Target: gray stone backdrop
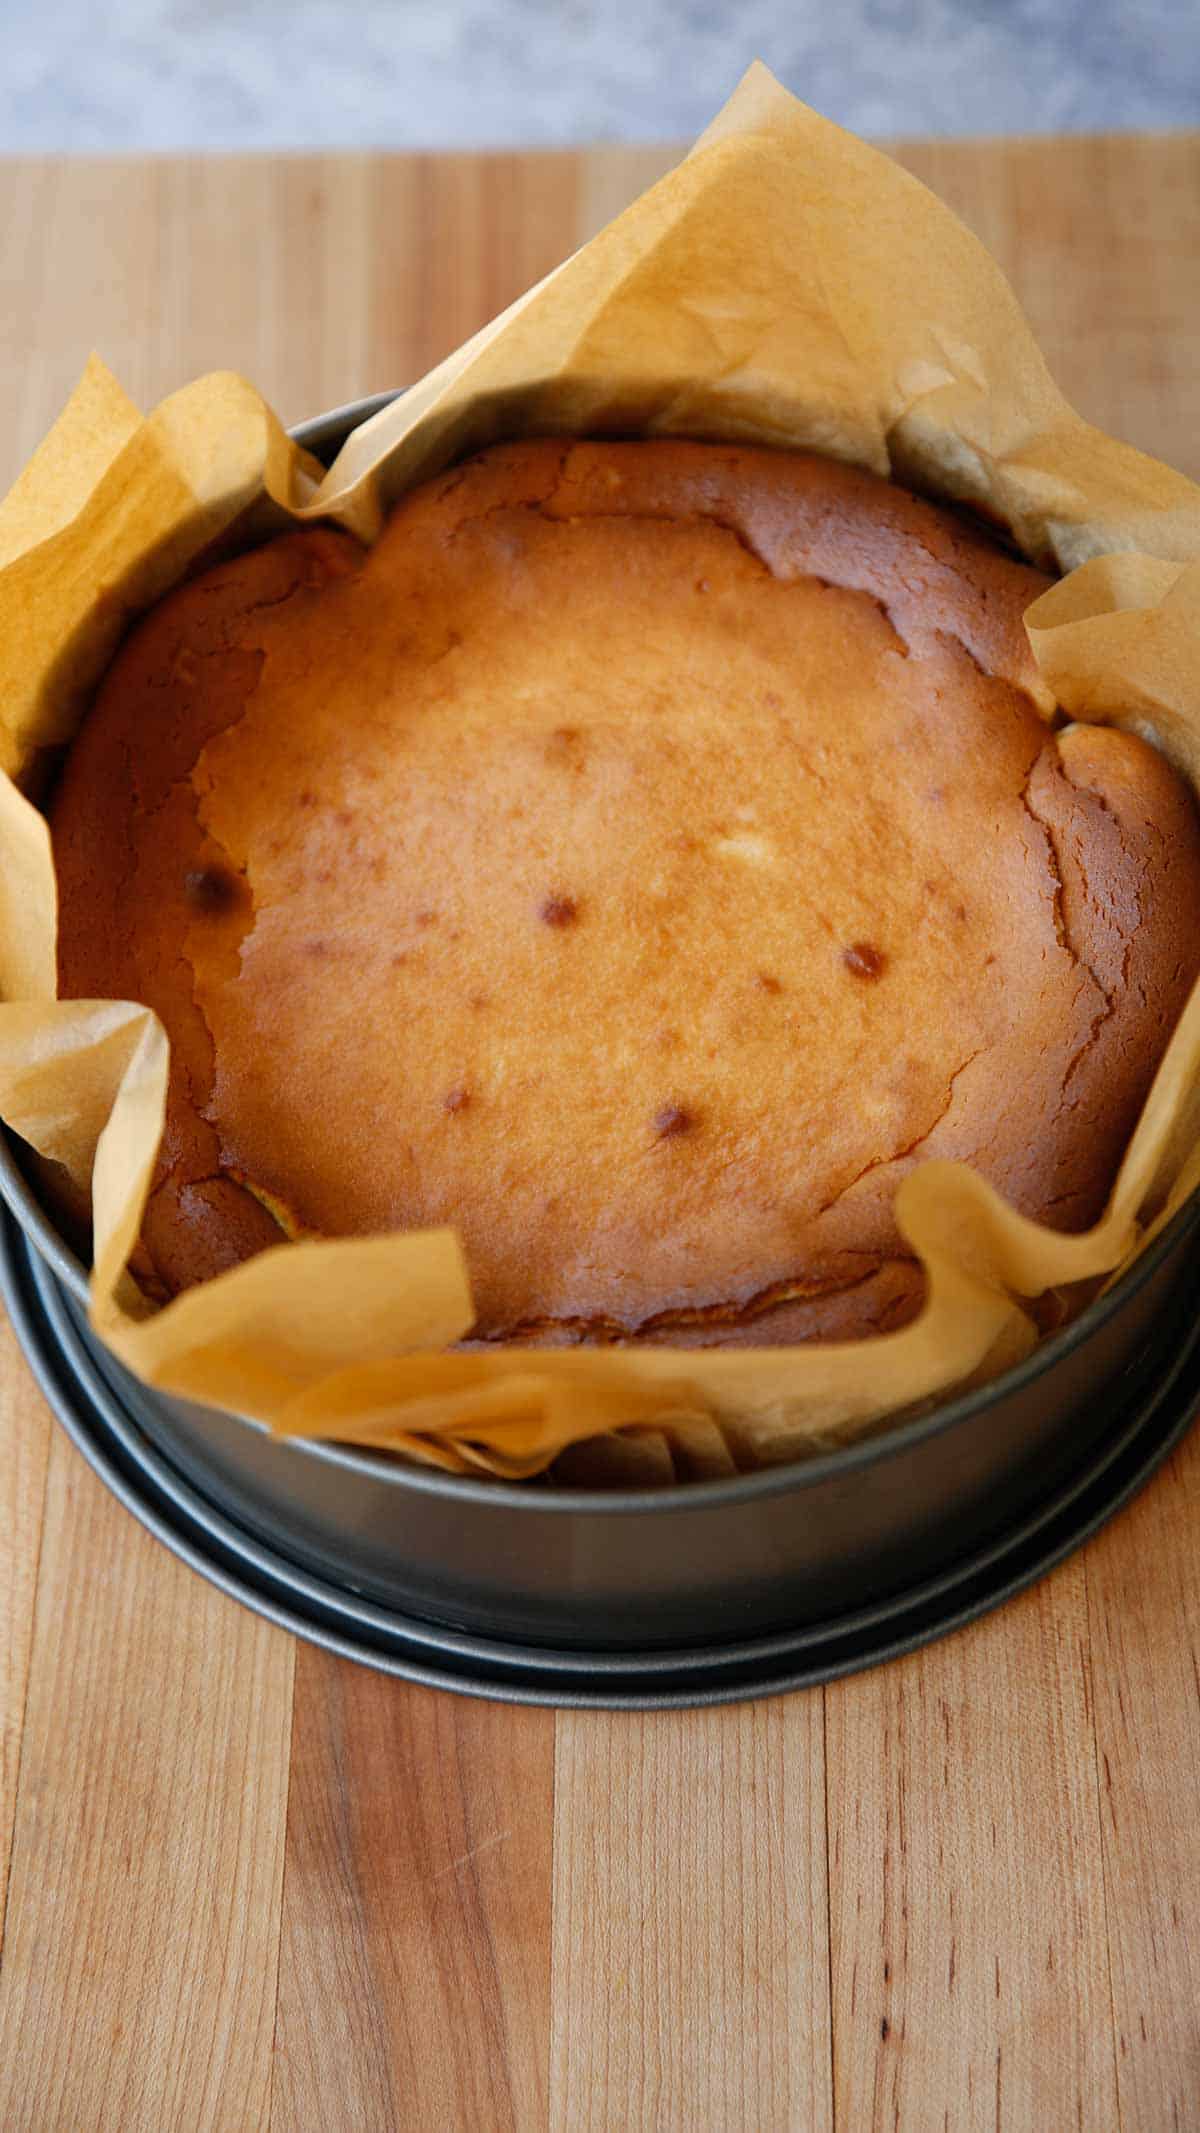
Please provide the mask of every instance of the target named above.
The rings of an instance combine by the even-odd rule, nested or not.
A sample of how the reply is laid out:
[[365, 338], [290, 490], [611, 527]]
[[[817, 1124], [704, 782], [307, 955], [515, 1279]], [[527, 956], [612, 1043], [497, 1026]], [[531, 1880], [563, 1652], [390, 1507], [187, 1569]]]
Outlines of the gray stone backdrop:
[[218, 147], [457, 146], [689, 137], [702, 127], [752, 57], [762, 56], [794, 91], [840, 122], [866, 134], [960, 134], [1200, 124], [1200, 0], [834, 0], [658, 0], [631, 8], [589, 0], [358, 0], [43, 0], [0, 0], [0, 150]]

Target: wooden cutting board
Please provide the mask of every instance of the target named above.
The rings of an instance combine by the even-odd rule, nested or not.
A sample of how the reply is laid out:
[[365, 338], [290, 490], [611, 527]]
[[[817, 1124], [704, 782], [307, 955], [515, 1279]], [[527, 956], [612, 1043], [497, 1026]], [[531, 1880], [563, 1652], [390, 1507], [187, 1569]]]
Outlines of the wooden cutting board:
[[[413, 1690], [292, 1642], [182, 1569], [109, 1498], [54, 1426], [6, 1329], [0, 1337], [0, 1899], [8, 1883], [0, 1991], [0, 2125], [9, 2133], [331, 2133], [793, 2129], [1148, 2129], [1200, 2127], [1200, 1437], [1187, 1443], [1135, 1505], [1078, 1557], [1000, 1615], [907, 1660], [820, 1691], [747, 1707], [645, 1716], [527, 1712]], [[415, 377], [597, 227], [671, 160], [657, 151], [499, 156], [172, 159], [0, 163], [4, 480], [47, 427], [93, 345], [145, 404], [210, 366], [243, 369], [290, 420]], [[1200, 136], [907, 147], [902, 158], [965, 214], [1013, 275], [1061, 383], [1085, 414], [1200, 477]]]

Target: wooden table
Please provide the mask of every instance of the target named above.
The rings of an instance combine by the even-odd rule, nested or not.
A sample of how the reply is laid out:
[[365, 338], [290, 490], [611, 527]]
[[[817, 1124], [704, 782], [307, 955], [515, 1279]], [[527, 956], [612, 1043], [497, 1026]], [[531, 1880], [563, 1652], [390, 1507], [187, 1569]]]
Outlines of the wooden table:
[[[48, 1416], [7, 1331], [0, 1360], [0, 1876], [9, 1862], [0, 2003], [0, 2124], [10, 2133], [328, 2132], [780, 2129], [1183, 2129], [1200, 2127], [1200, 1437], [1193, 1436], [1133, 1508], [1079, 1556], [1002, 1614], [905, 1661], [821, 1691], [740, 1708], [643, 1717], [514, 1710], [413, 1690], [295, 1643], [220, 1596], [169, 1557], [105, 1494]], [[417, 376], [665, 167], [665, 153], [608, 151], [580, 155], [12, 162], [0, 166], [5, 476], [34, 445], [94, 344], [144, 404], [209, 366], [241, 367], [291, 419]], [[1064, 387], [1088, 416], [1200, 475], [1200, 137], [910, 147], [903, 157], [972, 221], [1014, 277]]]

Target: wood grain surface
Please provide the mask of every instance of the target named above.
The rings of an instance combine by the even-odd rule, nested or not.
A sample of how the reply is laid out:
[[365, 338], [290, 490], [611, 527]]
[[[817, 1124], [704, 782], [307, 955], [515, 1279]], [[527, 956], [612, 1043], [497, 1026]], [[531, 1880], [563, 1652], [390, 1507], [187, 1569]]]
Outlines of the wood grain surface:
[[[1200, 1444], [1194, 1435], [1137, 1503], [1081, 1555], [997, 1617], [891, 1667], [802, 1696], [720, 1711], [646, 1716], [523, 1712], [414, 1691], [290, 1642], [180, 1568], [112, 1502], [55, 1429], [6, 1327], [0, 1348], [0, 2126], [14, 2133], [389, 2133], [393, 2130], [801, 2132], [1200, 2128]], [[210, 366], [245, 370], [290, 420], [416, 376], [590, 233], [672, 160], [665, 150], [577, 155], [172, 159], [0, 163], [0, 482], [9, 480], [53, 417], [93, 345], [145, 404]], [[915, 145], [899, 152], [981, 232], [1016, 282], [1060, 382], [1086, 415], [1200, 477], [1200, 138]]]

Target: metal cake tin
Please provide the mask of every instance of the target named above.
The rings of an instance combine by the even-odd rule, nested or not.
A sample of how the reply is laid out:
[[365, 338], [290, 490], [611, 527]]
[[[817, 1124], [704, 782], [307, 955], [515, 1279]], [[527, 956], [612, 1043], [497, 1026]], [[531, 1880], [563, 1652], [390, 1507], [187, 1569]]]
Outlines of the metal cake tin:
[[[171, 1547], [249, 1604], [349, 1655], [437, 1685], [530, 1700], [630, 1705], [710, 1701], [830, 1677], [936, 1635], [999, 1601], [1072, 1548], [1130, 1494], [1186, 1427], [1200, 1396], [1200, 1327], [1197, 1323], [1200, 1199], [1197, 1194], [1114, 1288], [995, 1382], [858, 1443], [783, 1468], [664, 1490], [585, 1491], [457, 1478], [344, 1446], [274, 1439], [261, 1425], [149, 1391], [122, 1369], [86, 1325], [86, 1272], [46, 1217], [5, 1139], [0, 1142], [0, 1193], [11, 1214], [0, 1234], [0, 1279], [18, 1334], [55, 1409], [108, 1485]], [[297, 438], [324, 459], [392, 395], [381, 395], [299, 428]]]

